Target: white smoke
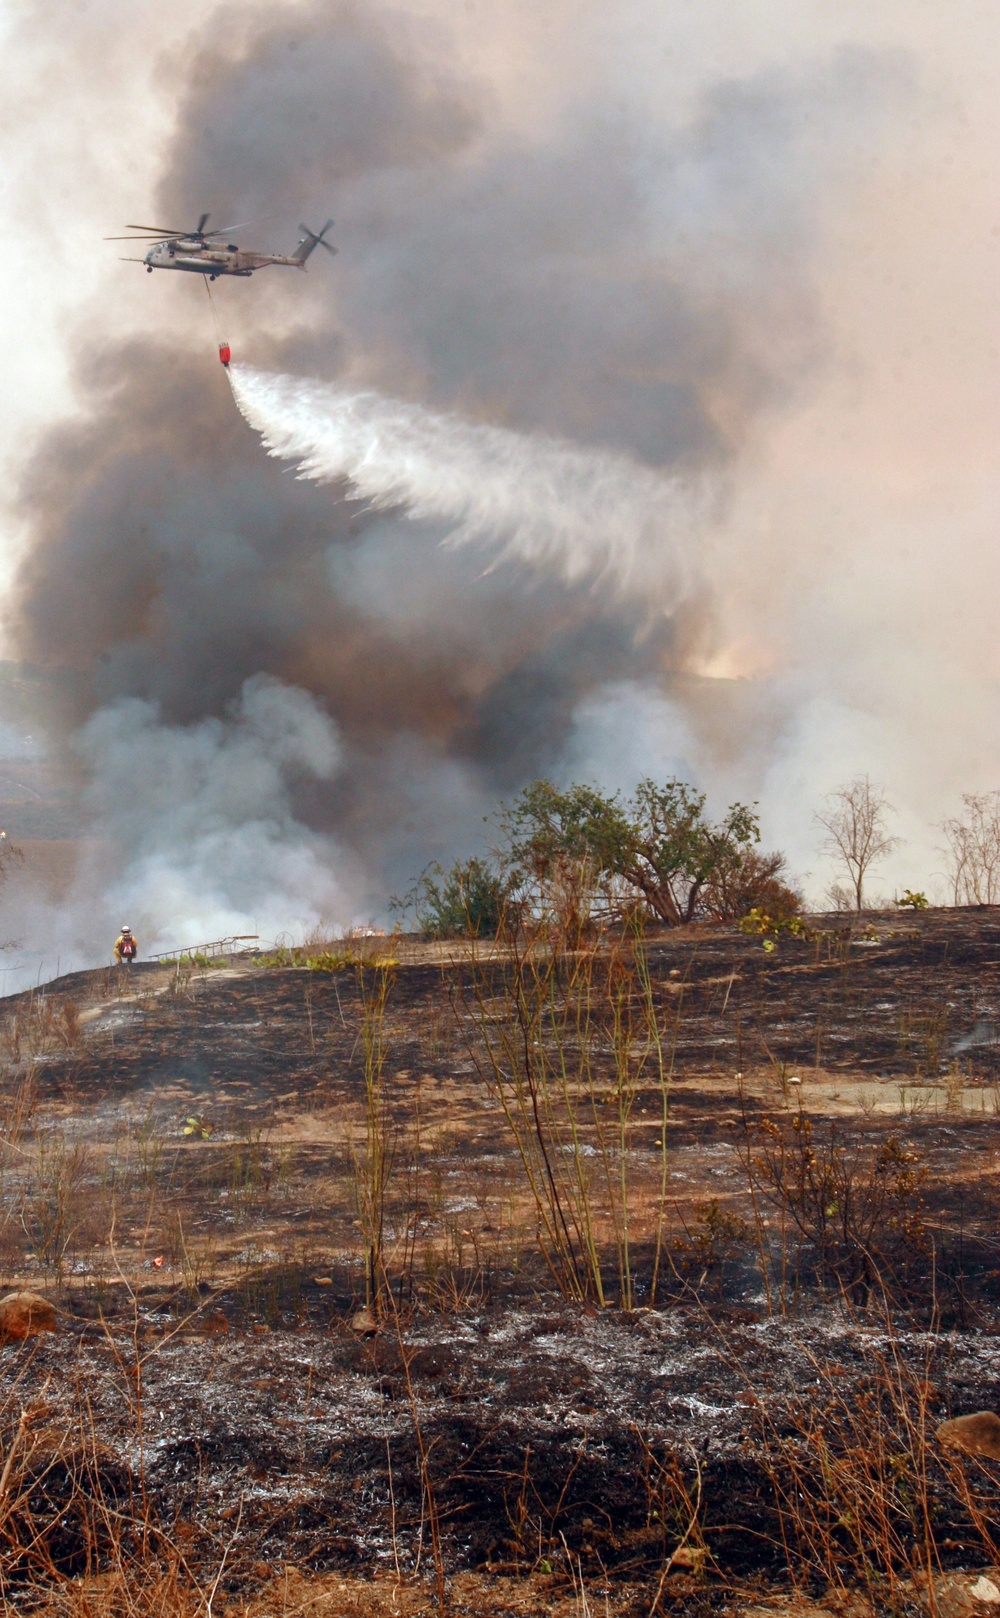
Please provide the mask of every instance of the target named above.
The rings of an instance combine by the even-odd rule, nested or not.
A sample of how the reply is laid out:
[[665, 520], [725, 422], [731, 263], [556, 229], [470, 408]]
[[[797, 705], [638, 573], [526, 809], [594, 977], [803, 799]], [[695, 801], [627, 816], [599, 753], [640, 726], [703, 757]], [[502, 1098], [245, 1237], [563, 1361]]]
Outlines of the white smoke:
[[370, 391], [350, 391], [318, 381], [234, 365], [228, 370], [237, 406], [273, 456], [296, 461], [300, 476], [322, 482], [345, 481], [375, 508], [403, 507], [411, 518], [447, 524], [450, 543], [484, 545], [498, 555], [552, 570], [571, 582], [599, 576], [625, 590], [643, 590], [653, 577], [676, 606], [698, 586], [690, 542], [698, 495], [679, 479], [665, 477], [623, 455], [581, 448], [547, 435], [527, 435], [479, 424]]
[[93, 773], [91, 803], [96, 822], [117, 852], [115, 871], [104, 887], [108, 927], [128, 919], [147, 950], [255, 932], [267, 937], [291, 926], [305, 929], [344, 919], [345, 895], [337, 874], [344, 862], [333, 842], [305, 827], [295, 816], [293, 794], [297, 779], [329, 780], [338, 767], [339, 745], [333, 723], [309, 694], [264, 675], [246, 681], [226, 719], [207, 718], [188, 725], [164, 725], [154, 704], [135, 699], [122, 700], [96, 713], [83, 730], [79, 745]]

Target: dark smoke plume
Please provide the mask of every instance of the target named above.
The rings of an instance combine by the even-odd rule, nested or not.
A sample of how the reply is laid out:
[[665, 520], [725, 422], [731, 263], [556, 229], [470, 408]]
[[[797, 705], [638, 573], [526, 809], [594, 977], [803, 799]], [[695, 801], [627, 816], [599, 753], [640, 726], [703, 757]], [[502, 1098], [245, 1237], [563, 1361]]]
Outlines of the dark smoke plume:
[[[365, 508], [342, 490], [305, 485], [265, 456], [212, 366], [206, 301], [192, 278], [190, 345], [147, 337], [139, 349], [88, 329], [78, 340], [78, 373], [87, 413], [46, 435], [22, 489], [35, 537], [17, 582], [12, 620], [23, 657], [72, 671], [52, 734], [82, 733], [93, 811], [121, 851], [113, 900], [153, 933], [184, 934], [193, 894], [210, 863], [234, 874], [215, 894], [227, 926], [286, 909], [289, 923], [370, 915], [430, 857], [468, 851], [481, 836], [481, 815], [534, 774], [566, 771], [580, 755], [580, 715], [655, 689], [677, 716], [676, 759], [692, 750], [689, 658], [711, 623], [718, 580], [644, 601], [510, 560], [485, 573], [485, 555], [441, 547], [448, 525]], [[245, 239], [294, 239], [295, 225], [336, 215], [337, 260], [315, 254], [306, 277], [274, 271], [218, 291], [217, 302], [248, 360], [386, 392], [481, 423], [621, 453], [664, 473], [712, 479], [722, 509], [730, 467], [761, 414], [793, 399], [823, 360], [823, 329], [809, 274], [821, 195], [843, 183], [907, 81], [897, 57], [847, 50], [798, 72], [775, 70], [707, 87], [692, 116], [655, 126], [590, 92], [545, 131], [517, 130], [496, 114], [488, 84], [449, 65], [442, 35], [376, 7], [312, 5], [227, 13], [196, 38], [154, 208], [169, 222], [255, 220]], [[316, 869], [328, 857], [341, 873], [317, 896]], [[270, 874], [256, 889], [247, 874], [265, 854]], [[251, 718], [267, 696], [268, 726]], [[191, 802], [164, 811], [163, 793]]]

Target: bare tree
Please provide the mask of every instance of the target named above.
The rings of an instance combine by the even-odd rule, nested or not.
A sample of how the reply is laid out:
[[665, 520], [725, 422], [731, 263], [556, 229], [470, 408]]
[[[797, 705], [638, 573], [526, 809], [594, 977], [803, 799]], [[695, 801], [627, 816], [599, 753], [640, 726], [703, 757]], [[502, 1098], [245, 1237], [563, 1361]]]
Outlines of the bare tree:
[[963, 794], [964, 818], [953, 817], [944, 821], [941, 826], [947, 842], [946, 857], [954, 905], [1000, 903], [1000, 791], [981, 794]]
[[824, 809], [816, 814], [815, 819], [826, 833], [822, 848], [840, 863], [847, 875], [854, 908], [860, 912], [864, 907], [864, 882], [871, 868], [899, 845], [900, 839], [887, 832], [886, 816], [893, 811], [881, 787], [874, 786], [865, 774], [838, 788], [826, 798]]

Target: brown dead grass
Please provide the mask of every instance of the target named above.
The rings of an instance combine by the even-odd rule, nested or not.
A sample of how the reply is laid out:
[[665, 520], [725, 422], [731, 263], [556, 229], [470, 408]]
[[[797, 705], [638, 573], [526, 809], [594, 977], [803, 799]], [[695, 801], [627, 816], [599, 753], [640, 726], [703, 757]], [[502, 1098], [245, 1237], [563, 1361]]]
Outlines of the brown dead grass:
[[[207, 1610], [217, 1618], [417, 1618], [439, 1611], [430, 1587], [421, 1581], [401, 1581], [391, 1576], [356, 1578], [333, 1575], [313, 1576], [289, 1566], [261, 1582], [255, 1592], [235, 1597], [194, 1587], [171, 1573], [141, 1578], [115, 1572], [74, 1580], [19, 1609], [39, 1618], [205, 1618]], [[462, 1572], [449, 1581], [447, 1611], [455, 1618], [626, 1618], [646, 1612], [655, 1589], [644, 1584], [603, 1582], [540, 1574], [516, 1578]], [[831, 1591], [819, 1601], [801, 1592], [752, 1593], [735, 1587], [727, 1592], [724, 1610], [734, 1618], [872, 1618], [877, 1608], [866, 1597]], [[937, 1575], [930, 1595], [925, 1579], [908, 1580], [900, 1586], [898, 1597], [910, 1612], [924, 1612], [937, 1618], [988, 1618], [997, 1608], [974, 1594], [984, 1578], [1000, 1586], [1000, 1568], [988, 1567], [974, 1571]], [[682, 1575], [674, 1578], [662, 1604], [663, 1612], [708, 1610], [717, 1604], [703, 1581]]]
[[[439, 1611], [432, 1589], [421, 1581], [401, 1581], [389, 1576], [356, 1578], [333, 1575], [312, 1576], [291, 1567], [261, 1581], [255, 1592], [235, 1597], [192, 1586], [176, 1574], [153, 1575], [145, 1582], [136, 1574], [109, 1573], [70, 1581], [21, 1608], [37, 1618], [205, 1618], [210, 1597], [213, 1618], [414, 1618]], [[487, 1618], [589, 1618], [622, 1618], [637, 1610], [637, 1600], [652, 1593], [639, 1585], [592, 1586], [589, 1594], [563, 1577], [541, 1574], [516, 1579], [462, 1572], [449, 1581], [447, 1611], [456, 1618], [467, 1614]], [[677, 1581], [688, 1586], [687, 1594], [695, 1593], [689, 1581]]]

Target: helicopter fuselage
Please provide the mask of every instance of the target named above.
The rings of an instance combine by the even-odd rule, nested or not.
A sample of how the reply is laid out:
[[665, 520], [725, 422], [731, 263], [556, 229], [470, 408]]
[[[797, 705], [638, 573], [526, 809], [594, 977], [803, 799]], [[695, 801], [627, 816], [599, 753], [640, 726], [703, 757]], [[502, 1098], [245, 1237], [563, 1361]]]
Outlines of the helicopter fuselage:
[[335, 222], [330, 218], [318, 233], [300, 224], [300, 237], [293, 253], [287, 255], [247, 250], [223, 239], [245, 226], [229, 226], [213, 231], [205, 230], [209, 215], [203, 212], [195, 231], [161, 230], [157, 226], [127, 225], [131, 235], [107, 237], [106, 241], [127, 242], [137, 246], [148, 242], [148, 250], [143, 258], [134, 260], [144, 264], [149, 274], [156, 268], [200, 274], [212, 280], [220, 276], [249, 277], [258, 270], [273, 266], [303, 269], [315, 248], [320, 246], [333, 255], [338, 249], [325, 238]]
[[152, 247], [143, 260], [148, 271], [155, 269], [177, 270], [206, 275], [212, 278], [222, 275], [248, 277], [258, 270], [272, 265], [304, 269], [305, 265], [301, 258], [242, 250], [234, 245], [215, 247], [181, 239], [158, 243]]

